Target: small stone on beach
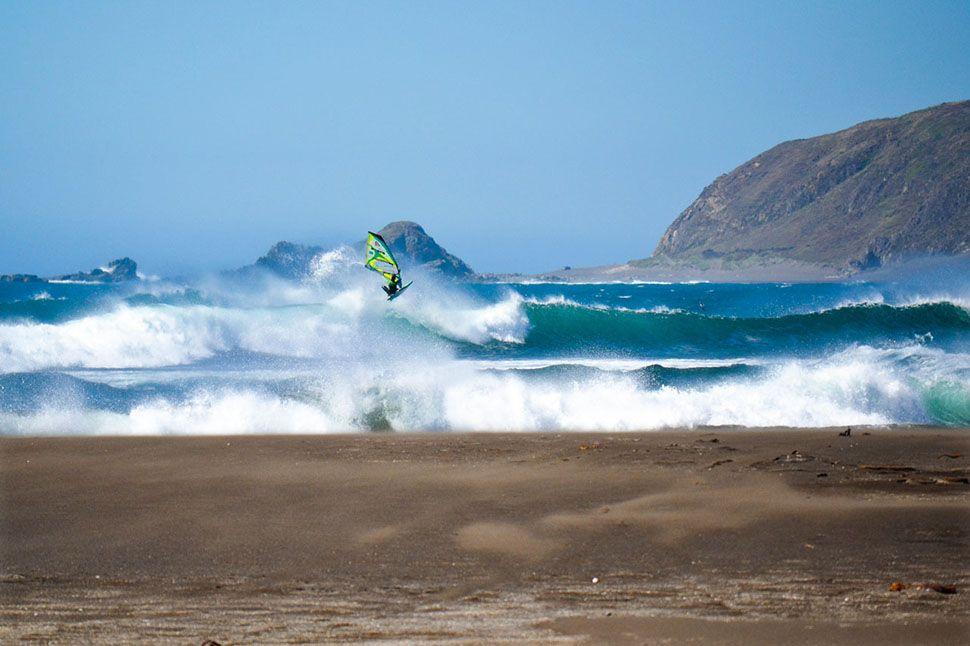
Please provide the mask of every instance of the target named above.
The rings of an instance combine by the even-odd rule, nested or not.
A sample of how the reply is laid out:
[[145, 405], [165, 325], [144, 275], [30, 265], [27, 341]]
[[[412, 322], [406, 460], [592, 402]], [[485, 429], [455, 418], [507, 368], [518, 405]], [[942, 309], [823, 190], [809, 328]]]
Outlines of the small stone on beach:
[[895, 581], [889, 585], [889, 590], [893, 592], [899, 592], [910, 588], [922, 591], [931, 591], [943, 594], [956, 594], [957, 590], [956, 586], [933, 583], [923, 583], [909, 584], [899, 581]]

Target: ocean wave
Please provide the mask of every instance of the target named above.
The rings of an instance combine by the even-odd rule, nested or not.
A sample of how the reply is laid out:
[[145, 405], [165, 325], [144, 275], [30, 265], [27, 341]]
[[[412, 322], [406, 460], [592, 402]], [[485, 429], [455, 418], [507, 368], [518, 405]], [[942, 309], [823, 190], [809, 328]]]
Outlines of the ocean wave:
[[461, 362], [481, 370], [537, 370], [562, 366], [580, 366], [608, 372], [630, 372], [651, 367], [659, 367], [684, 370], [704, 368], [720, 368], [738, 365], [764, 365], [764, 360], [752, 358], [705, 359], [665, 358], [652, 358], [630, 359], [573, 357], [563, 357], [561, 358], [524, 359], [488, 359], [466, 360]]
[[71, 367], [96, 368], [154, 367], [184, 365], [232, 350], [296, 357], [348, 356], [358, 350], [360, 335], [355, 333], [352, 323], [321, 315], [311, 307], [300, 310], [275, 309], [243, 310], [206, 306], [132, 306], [122, 305], [106, 313], [86, 316], [55, 324], [27, 322], [0, 325], [0, 373]]
[[[137, 294], [106, 306], [108, 310], [45, 323], [19, 316], [0, 323], [0, 373], [63, 368], [144, 368], [186, 365], [224, 353], [239, 351], [291, 358], [362, 358], [407, 352], [411, 357], [441, 352], [446, 341], [476, 344], [523, 342], [529, 325], [519, 296], [513, 295], [496, 303], [482, 303], [456, 295], [449, 297], [419, 297], [389, 308], [382, 297], [360, 287], [314, 294], [317, 303], [252, 307], [230, 307], [205, 304], [211, 297], [192, 290], [155, 294]], [[29, 310], [31, 316], [42, 318], [41, 309], [53, 305], [47, 300], [4, 305], [9, 310], [15, 307]]]
[[319, 255], [304, 282], [286, 281], [268, 274], [211, 276], [185, 283], [162, 281], [95, 286], [47, 285], [0, 284], [0, 434], [7, 433], [209, 433], [456, 430], [629, 430], [701, 425], [800, 426], [913, 423], [970, 424], [970, 311], [967, 301], [929, 285], [916, 289], [895, 284], [793, 286], [781, 296], [775, 286], [724, 286], [520, 287], [452, 284], [415, 269], [405, 271], [415, 284], [406, 297], [387, 302], [376, 275], [365, 270], [353, 250], [341, 247]]
[[46, 291], [29, 298], [0, 303], [0, 325], [10, 322], [22, 321], [27, 322], [53, 322], [66, 319], [84, 312], [95, 310], [95, 305], [63, 297], [52, 297]]
[[970, 298], [964, 298], [946, 294], [939, 294], [927, 296], [917, 294], [901, 297], [898, 301], [897, 306], [910, 307], [923, 305], [950, 304], [970, 312]]
[[480, 345], [491, 342], [514, 344], [523, 344], [529, 329], [529, 320], [523, 305], [525, 299], [517, 293], [511, 292], [498, 302], [490, 303], [481, 303], [453, 293], [429, 295], [425, 293], [406, 302], [396, 301], [392, 313], [410, 323], [432, 331], [448, 339]]
[[157, 296], [140, 294], [110, 306], [110, 310], [51, 322], [22, 320], [27, 314], [43, 320], [45, 308], [66, 306], [62, 301], [41, 300], [6, 303], [0, 309], [12, 320], [0, 321], [0, 372], [69, 368], [135, 368], [185, 365], [224, 353], [239, 351], [294, 358], [326, 358], [425, 353], [428, 348], [448, 355], [449, 342], [489, 348], [502, 357], [527, 352], [536, 357], [568, 355], [607, 358], [642, 356], [721, 359], [732, 356], [759, 356], [819, 351], [852, 344], [931, 342], [936, 345], [965, 340], [970, 329], [970, 311], [945, 301], [899, 307], [885, 304], [855, 305], [812, 313], [768, 318], [729, 318], [665, 309], [637, 310], [583, 305], [561, 296], [529, 300], [513, 291], [495, 302], [483, 302], [458, 294], [416, 293], [416, 297], [387, 306], [371, 289], [351, 288], [333, 293], [314, 304], [243, 308], [208, 305], [199, 293], [189, 290]]
[[[594, 309], [599, 307], [596, 305], [582, 304], [561, 294], [548, 295], [544, 297], [533, 297], [535, 296], [523, 297], [518, 295], [518, 292], [513, 292], [514, 296], [520, 296], [516, 300], [521, 303], [540, 306], [555, 306]], [[602, 306], [603, 309], [609, 309], [605, 306]]]
[[[541, 297], [530, 296], [521, 298], [520, 302], [525, 305], [540, 306], [553, 306], [607, 312], [622, 312], [664, 314], [671, 314], [685, 312], [681, 309], [669, 307], [665, 305], [657, 305], [649, 307], [633, 307], [610, 305], [603, 303], [584, 303], [569, 298], [562, 294], [554, 294]], [[620, 295], [618, 299], [627, 299], [632, 297]]]
[[[715, 371], [706, 379], [645, 381], [641, 371], [603, 373], [495, 371], [456, 361], [402, 361], [380, 370], [369, 364], [332, 366], [314, 375], [275, 384], [231, 383], [192, 386], [186, 392], [160, 397], [147, 390], [131, 400], [128, 410], [118, 410], [118, 387], [52, 402], [33, 412], [29, 407], [0, 412], [0, 433], [129, 433], [133, 434], [204, 433], [462, 430], [644, 430], [674, 427], [737, 425], [748, 427], [862, 425], [921, 423], [970, 424], [970, 395], [964, 370], [970, 368], [968, 355], [957, 358], [919, 345], [891, 351], [862, 345], [816, 360], [790, 360], [752, 370], [698, 367], [682, 369], [682, 377]], [[95, 403], [104, 396], [115, 402], [108, 411]]]
[[[920, 390], [876, 353], [856, 350], [817, 361], [791, 361], [774, 366], [755, 376], [742, 376], [702, 386], [665, 386], [647, 390], [631, 375], [607, 375], [593, 379], [547, 383], [497, 376], [492, 381], [460, 383], [450, 397], [462, 403], [450, 412], [449, 426], [476, 430], [547, 429], [627, 430], [700, 425], [783, 426], [823, 426], [843, 424], [879, 424], [929, 421]], [[503, 401], [502, 407], [495, 406], [494, 401]]]
[[882, 305], [886, 303], [885, 296], [881, 293], [877, 292], [864, 297], [848, 298], [841, 300], [838, 304], [833, 307], [820, 308], [812, 311], [812, 313], [819, 313], [835, 309], [839, 309], [855, 307], [861, 307], [877, 305]]
[[777, 317], [743, 318], [707, 315], [677, 310], [657, 311], [527, 302], [525, 306], [530, 326], [525, 342], [532, 350], [640, 352], [676, 351], [680, 353], [695, 351], [724, 354], [803, 351], [807, 349], [883, 340], [905, 343], [928, 333], [938, 342], [964, 338], [970, 330], [970, 311], [949, 302], [941, 302], [904, 306], [877, 304], [842, 307], [804, 314], [791, 314]]
[[820, 313], [836, 309], [885, 305], [900, 308], [912, 307], [924, 305], [950, 305], [970, 312], [970, 299], [950, 294], [939, 294], [925, 295], [921, 294], [887, 295], [880, 292], [876, 292], [865, 296], [844, 299], [833, 307], [815, 309], [812, 313]]

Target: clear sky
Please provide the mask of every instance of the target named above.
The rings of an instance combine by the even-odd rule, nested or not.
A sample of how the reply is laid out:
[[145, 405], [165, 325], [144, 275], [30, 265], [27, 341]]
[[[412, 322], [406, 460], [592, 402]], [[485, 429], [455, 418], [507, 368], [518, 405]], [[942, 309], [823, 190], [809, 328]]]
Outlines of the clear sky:
[[856, 122], [970, 97], [970, 1], [608, 2], [48, 2], [0, 1], [0, 272], [52, 273], [90, 267], [129, 254], [151, 273], [189, 272], [245, 265], [279, 239], [321, 243], [355, 239], [393, 219], [416, 219], [442, 244], [481, 271], [538, 271], [568, 265], [601, 264], [648, 256], [668, 223], [713, 179], [774, 144], [848, 127]]

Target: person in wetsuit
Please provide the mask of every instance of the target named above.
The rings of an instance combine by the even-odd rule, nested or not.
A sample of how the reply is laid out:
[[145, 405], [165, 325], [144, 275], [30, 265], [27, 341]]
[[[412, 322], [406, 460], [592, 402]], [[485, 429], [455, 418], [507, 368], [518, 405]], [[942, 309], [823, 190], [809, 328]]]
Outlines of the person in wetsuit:
[[400, 277], [395, 274], [390, 280], [389, 284], [383, 287], [382, 288], [388, 296], [390, 298], [399, 291], [400, 285]]

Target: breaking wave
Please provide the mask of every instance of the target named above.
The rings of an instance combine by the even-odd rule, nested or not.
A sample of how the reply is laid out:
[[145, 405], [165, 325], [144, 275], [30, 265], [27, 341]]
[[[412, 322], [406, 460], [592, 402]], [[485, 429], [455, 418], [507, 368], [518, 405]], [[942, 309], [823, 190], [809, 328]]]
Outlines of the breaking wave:
[[[214, 383], [174, 382], [161, 397], [157, 388], [118, 388], [94, 381], [35, 373], [8, 375], [0, 381], [0, 391], [19, 382], [20, 393], [36, 393], [0, 409], [0, 431], [7, 433], [108, 433], [119, 434], [325, 432], [378, 430], [627, 430], [706, 425], [777, 426], [819, 426], [906, 423], [970, 424], [970, 391], [959, 381], [958, 372], [970, 370], [970, 357], [962, 354], [956, 362], [916, 346], [891, 352], [863, 346], [814, 361], [793, 360], [764, 366], [737, 365], [673, 368], [654, 365], [631, 371], [615, 371], [563, 364], [527, 375], [516, 369], [495, 370], [460, 362], [442, 362], [416, 366], [396, 365], [375, 374], [360, 366], [331, 366], [330, 372], [309, 373], [297, 378], [234, 383], [232, 374]], [[941, 367], [950, 375], [941, 379]]]
[[[771, 318], [732, 318], [677, 311], [636, 311], [585, 306], [563, 299], [527, 300], [514, 293], [493, 304], [459, 299], [418, 299], [385, 312], [361, 290], [351, 289], [312, 304], [277, 307], [239, 308], [192, 304], [198, 298], [184, 292], [164, 303], [149, 295], [129, 299], [109, 311], [52, 323], [24, 319], [0, 324], [0, 370], [7, 372], [61, 368], [124, 368], [184, 365], [223, 353], [240, 351], [297, 358], [345, 357], [360, 354], [362, 348], [384, 348], [392, 340], [397, 344], [436, 341], [487, 346], [498, 355], [601, 353], [624, 356], [637, 353], [666, 357], [762, 355], [878, 340], [906, 343], [927, 337], [939, 343], [966, 338], [970, 330], [970, 311], [947, 301], [904, 306], [878, 304], [846, 306], [824, 311]], [[29, 308], [57, 303], [47, 299], [12, 304]]]
[[527, 303], [526, 310], [530, 325], [526, 341], [533, 351], [589, 351], [671, 353], [691, 355], [700, 353], [713, 356], [798, 352], [849, 343], [866, 343], [879, 340], [907, 343], [929, 332], [939, 343], [962, 338], [970, 331], [970, 311], [947, 301], [905, 306], [875, 304], [855, 305], [804, 314], [793, 314], [779, 317], [741, 318], [714, 316], [675, 310], [635, 311], [623, 308], [605, 308], [563, 304]]
[[[158, 280], [133, 286], [48, 285], [43, 292], [18, 286], [15, 296], [0, 300], [0, 434], [103, 433], [121, 434], [321, 432], [443, 430], [619, 430], [708, 425], [817, 426], [852, 424], [970, 424], [970, 311], [961, 297], [888, 296], [868, 285], [845, 295], [830, 288], [690, 285], [496, 286], [457, 287], [422, 276], [405, 298], [388, 303], [348, 250], [339, 248], [318, 257], [307, 281], [298, 284], [264, 277], [249, 285], [211, 277], [186, 286]], [[767, 301], [775, 315], [736, 303]]]

